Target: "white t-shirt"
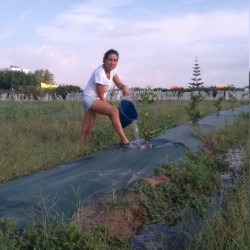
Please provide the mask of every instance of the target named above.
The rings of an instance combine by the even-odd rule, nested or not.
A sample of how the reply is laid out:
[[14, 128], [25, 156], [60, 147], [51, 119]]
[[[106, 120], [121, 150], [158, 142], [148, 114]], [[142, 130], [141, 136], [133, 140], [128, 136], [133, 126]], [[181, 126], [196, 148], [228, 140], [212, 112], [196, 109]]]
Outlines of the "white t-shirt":
[[111, 70], [110, 75], [110, 79], [108, 79], [103, 68], [103, 65], [100, 65], [92, 74], [89, 80], [85, 89], [84, 90], [84, 94], [94, 97], [94, 98], [98, 98], [97, 87], [97, 83], [105, 86], [105, 90], [104, 97], [105, 99], [107, 95], [107, 92], [113, 88], [114, 86], [113, 78], [117, 73], [116, 69]]

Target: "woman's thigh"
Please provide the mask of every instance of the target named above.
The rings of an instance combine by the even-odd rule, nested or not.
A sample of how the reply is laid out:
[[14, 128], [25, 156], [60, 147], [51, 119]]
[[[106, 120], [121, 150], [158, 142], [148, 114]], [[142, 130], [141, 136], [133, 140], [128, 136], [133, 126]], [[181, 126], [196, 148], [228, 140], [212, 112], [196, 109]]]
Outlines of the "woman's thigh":
[[98, 99], [96, 99], [93, 104], [92, 104], [90, 108], [91, 110], [100, 114], [107, 115], [111, 115], [115, 112], [117, 112], [117, 108], [106, 102], [102, 100]]

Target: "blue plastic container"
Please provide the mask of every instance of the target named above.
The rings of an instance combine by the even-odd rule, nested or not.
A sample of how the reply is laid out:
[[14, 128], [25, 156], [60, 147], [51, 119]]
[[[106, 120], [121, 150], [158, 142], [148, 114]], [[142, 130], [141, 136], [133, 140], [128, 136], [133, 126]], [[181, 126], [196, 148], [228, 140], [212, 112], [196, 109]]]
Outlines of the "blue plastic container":
[[119, 115], [122, 127], [124, 128], [136, 120], [137, 120], [138, 116], [137, 112], [134, 105], [131, 101], [125, 100], [121, 100], [118, 105]]

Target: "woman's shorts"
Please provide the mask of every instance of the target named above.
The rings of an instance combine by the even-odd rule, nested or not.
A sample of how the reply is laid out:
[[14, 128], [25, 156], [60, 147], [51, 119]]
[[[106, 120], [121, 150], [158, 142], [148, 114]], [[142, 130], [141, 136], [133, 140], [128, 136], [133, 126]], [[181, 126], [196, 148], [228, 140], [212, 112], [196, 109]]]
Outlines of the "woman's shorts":
[[96, 100], [100, 98], [96, 98], [85, 94], [83, 94], [81, 100], [81, 102], [84, 107], [86, 111], [90, 111], [89, 110], [91, 106], [94, 102]]

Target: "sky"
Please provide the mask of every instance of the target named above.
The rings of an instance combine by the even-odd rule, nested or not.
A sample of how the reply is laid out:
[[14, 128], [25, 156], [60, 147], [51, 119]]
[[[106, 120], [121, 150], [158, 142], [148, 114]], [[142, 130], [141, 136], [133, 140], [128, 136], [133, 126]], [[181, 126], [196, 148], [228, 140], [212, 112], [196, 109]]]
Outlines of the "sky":
[[194, 64], [197, 57], [200, 68], [202, 81], [207, 87], [219, 84], [233, 84], [237, 87], [243, 87], [248, 85], [249, 63], [249, 0], [243, 0], [122, 0], [24, 0], [1, 1], [0, 18], [0, 68], [6, 68], [13, 65], [34, 71], [38, 69], [48, 69], [54, 76], [57, 85], [76, 85], [84, 88], [94, 69], [101, 65], [104, 53], [111, 48], [118, 50], [120, 55], [117, 67], [118, 74], [123, 83], [130, 87], [144, 87], [148, 86], [166, 88], [174, 86], [188, 87], [192, 77]]

